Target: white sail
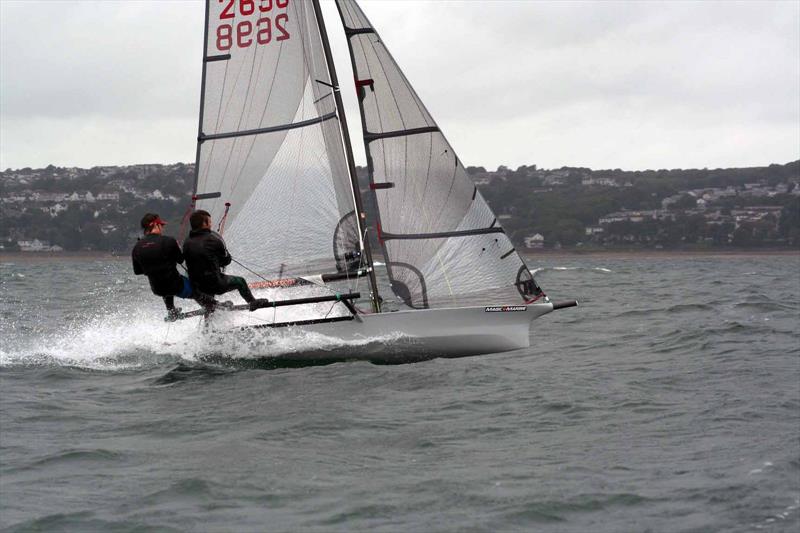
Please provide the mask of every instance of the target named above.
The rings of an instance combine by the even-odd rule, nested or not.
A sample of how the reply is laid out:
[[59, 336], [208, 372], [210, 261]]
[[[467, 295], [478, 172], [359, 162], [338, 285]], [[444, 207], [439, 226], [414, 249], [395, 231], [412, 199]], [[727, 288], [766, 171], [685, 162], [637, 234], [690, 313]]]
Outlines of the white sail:
[[448, 305], [458, 299], [483, 292], [501, 298], [528, 301], [541, 293], [526, 266], [444, 136], [355, 0], [336, 0], [348, 40], [359, 99], [371, 186], [376, 197], [378, 230], [393, 290], [408, 306], [420, 308]]
[[298, 275], [310, 272], [336, 271], [337, 259], [349, 251], [359, 251], [359, 240], [354, 217], [354, 201], [331, 84], [318, 25], [311, 2], [295, 0], [206, 0], [206, 35], [196, 181], [197, 208], [210, 211], [215, 225], [224, 219], [224, 236], [231, 252], [239, 262], [267, 277]]
[[[354, 1], [336, 0], [348, 37], [360, 100], [371, 185], [377, 196], [377, 227], [394, 292], [411, 308], [442, 307], [443, 302], [486, 295], [481, 305], [382, 313], [362, 222], [363, 214], [337, 81], [318, 0], [207, 0], [203, 78], [195, 188], [197, 207], [210, 211], [215, 221], [224, 221], [229, 249], [241, 263], [265, 277], [286, 279], [259, 282], [257, 288], [271, 299], [255, 309], [243, 304], [214, 312], [213, 317], [225, 327], [252, 332], [263, 327], [275, 332], [314, 334], [334, 347], [287, 355], [293, 361], [359, 359], [386, 362], [416, 361], [439, 356], [453, 357], [510, 350], [528, 346], [530, 321], [551, 311], [576, 305], [576, 301], [554, 304], [545, 298], [533, 303], [542, 293], [440, 131]], [[372, 314], [352, 305], [362, 292], [348, 259], [357, 256], [359, 273], [369, 277]], [[340, 280], [348, 284], [351, 295], [332, 291], [319, 283]], [[186, 313], [183, 319], [207, 314], [205, 308]], [[502, 305], [521, 299], [527, 305]], [[316, 295], [304, 293], [311, 283]]]

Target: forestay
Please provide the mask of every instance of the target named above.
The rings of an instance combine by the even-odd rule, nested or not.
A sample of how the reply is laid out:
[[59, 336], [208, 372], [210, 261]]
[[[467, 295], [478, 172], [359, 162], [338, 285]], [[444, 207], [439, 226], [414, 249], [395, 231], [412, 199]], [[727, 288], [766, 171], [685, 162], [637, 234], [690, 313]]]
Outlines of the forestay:
[[[224, 218], [224, 236], [234, 258], [266, 277], [299, 275], [310, 272], [333, 272], [344, 267], [344, 253], [361, 249], [354, 215], [354, 202], [329, 75], [312, 3], [298, 0], [206, 0], [206, 36], [196, 176], [197, 208], [210, 211], [215, 225]], [[226, 216], [226, 203], [231, 204]]]
[[354, 0], [337, 0], [337, 5], [348, 39], [359, 99], [371, 186], [375, 193], [378, 209], [378, 232], [393, 290], [407, 305], [417, 308], [432, 307], [480, 292], [490, 292], [499, 302], [511, 296], [528, 301], [541, 294], [529, 271], [437, 125], [365, 16]]

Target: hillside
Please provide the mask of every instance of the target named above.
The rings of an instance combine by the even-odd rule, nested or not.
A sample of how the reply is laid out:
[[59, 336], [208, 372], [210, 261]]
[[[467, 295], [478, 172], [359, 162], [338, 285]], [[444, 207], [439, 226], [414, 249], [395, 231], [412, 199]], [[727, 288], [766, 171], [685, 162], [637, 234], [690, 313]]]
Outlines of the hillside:
[[[719, 248], [800, 247], [800, 160], [787, 164], [753, 168], [633, 171], [578, 168], [542, 169], [526, 165], [513, 170], [502, 166], [492, 172], [480, 167], [468, 167], [468, 171], [518, 248], [683, 248], [702, 247]], [[178, 163], [170, 165], [139, 165], [118, 167], [19, 169], [0, 172], [0, 245], [3, 250], [128, 250], [139, 234], [138, 221], [144, 212], [157, 212], [170, 222], [174, 232], [188, 206], [195, 165]], [[373, 204], [366, 186], [366, 169], [358, 169], [368, 211]]]

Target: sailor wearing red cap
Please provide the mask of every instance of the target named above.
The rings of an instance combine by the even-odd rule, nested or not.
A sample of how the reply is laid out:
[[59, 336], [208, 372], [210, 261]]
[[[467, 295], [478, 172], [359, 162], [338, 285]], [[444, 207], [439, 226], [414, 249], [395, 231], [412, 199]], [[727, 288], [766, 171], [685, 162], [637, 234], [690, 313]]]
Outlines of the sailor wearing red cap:
[[213, 297], [193, 289], [187, 277], [178, 274], [177, 264], [183, 263], [184, 257], [175, 239], [162, 234], [162, 228], [166, 223], [155, 213], [146, 213], [141, 221], [141, 226], [144, 232], [144, 237], [139, 239], [132, 252], [132, 259], [134, 274], [147, 276], [153, 293], [163, 298], [168, 311], [167, 320], [174, 320], [179, 317], [181, 309], [175, 308], [174, 301], [175, 296], [194, 299], [203, 306], [213, 308], [217, 303]]

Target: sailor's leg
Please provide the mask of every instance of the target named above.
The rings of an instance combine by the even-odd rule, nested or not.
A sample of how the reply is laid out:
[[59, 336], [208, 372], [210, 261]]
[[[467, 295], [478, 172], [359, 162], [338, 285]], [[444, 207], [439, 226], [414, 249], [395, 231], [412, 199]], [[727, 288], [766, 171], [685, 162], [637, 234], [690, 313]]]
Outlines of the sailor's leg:
[[225, 275], [226, 292], [236, 289], [245, 301], [249, 303], [255, 300], [255, 298], [249, 288], [245, 279], [238, 276], [226, 276]]
[[181, 308], [176, 308], [174, 305], [174, 295], [168, 295], [163, 297], [163, 299], [167, 308], [168, 312], [167, 316], [165, 320], [170, 322], [177, 319], [181, 312]]
[[213, 309], [218, 302], [214, 298], [213, 296], [199, 290], [191, 284], [189, 279], [185, 276], [181, 276], [183, 283], [182, 291], [177, 296], [184, 298], [190, 298], [195, 300], [199, 304], [207, 309]]
[[250, 290], [245, 279], [237, 276], [225, 276], [224, 280], [226, 291], [237, 289], [241, 296], [250, 305], [250, 312], [266, 306], [270, 302], [266, 299], [256, 299]]

